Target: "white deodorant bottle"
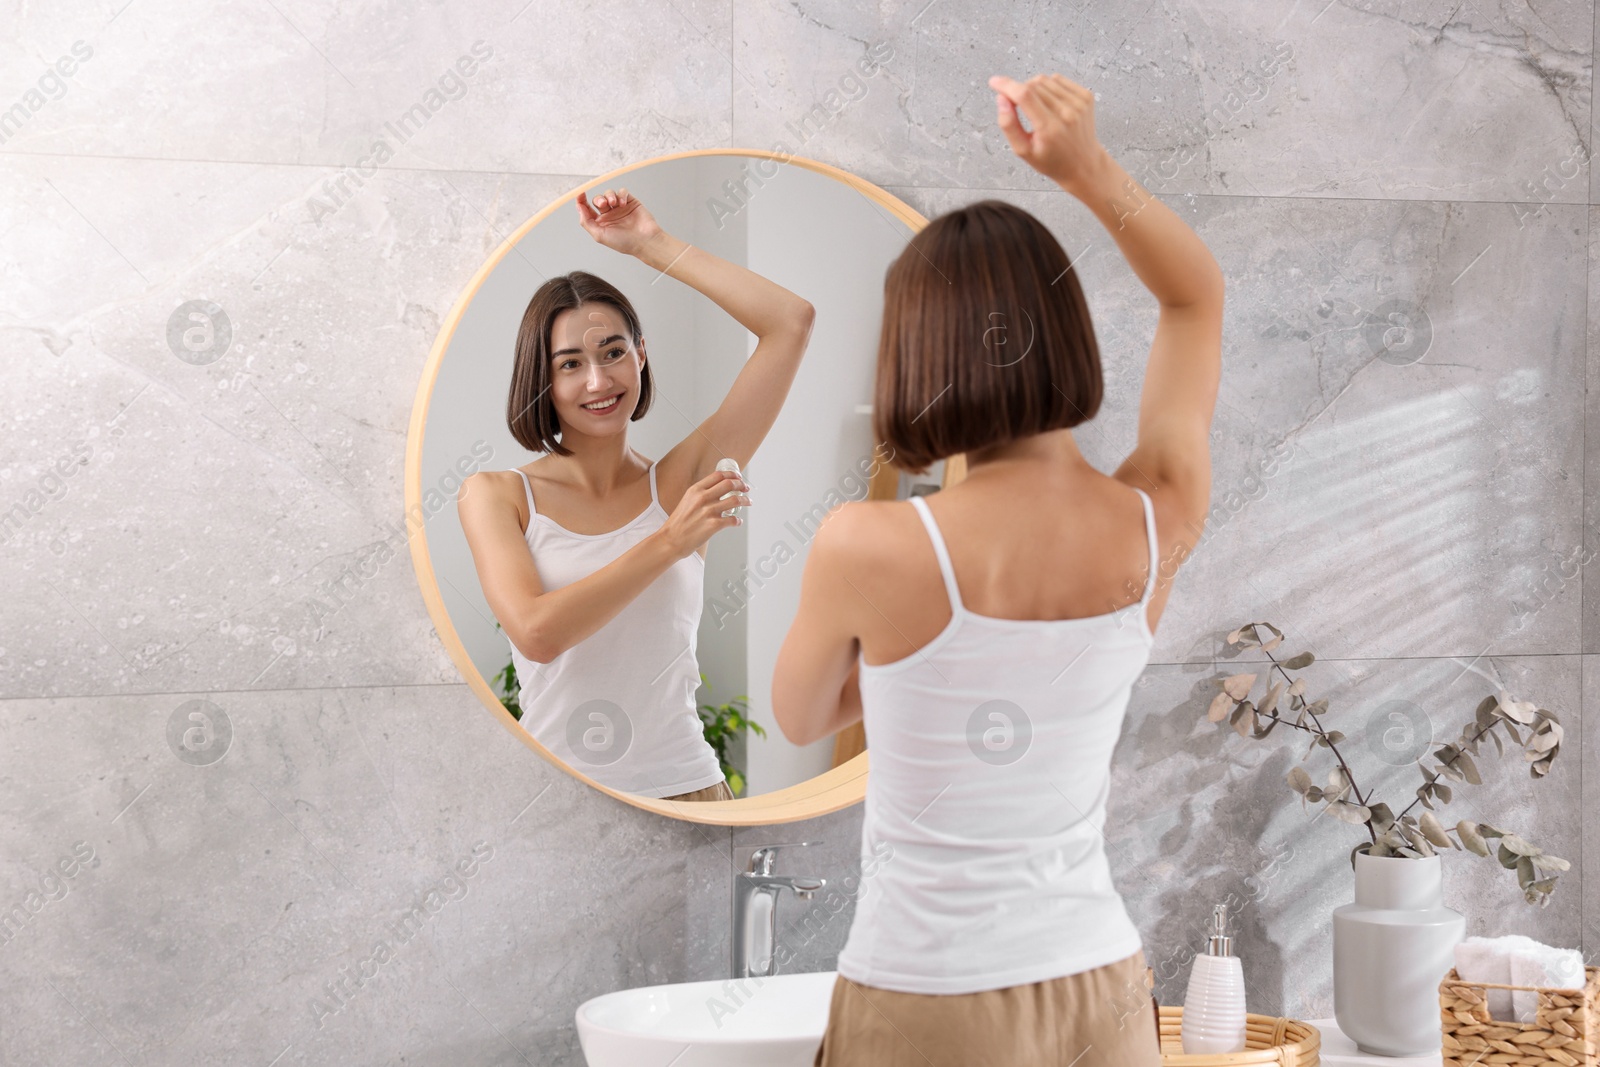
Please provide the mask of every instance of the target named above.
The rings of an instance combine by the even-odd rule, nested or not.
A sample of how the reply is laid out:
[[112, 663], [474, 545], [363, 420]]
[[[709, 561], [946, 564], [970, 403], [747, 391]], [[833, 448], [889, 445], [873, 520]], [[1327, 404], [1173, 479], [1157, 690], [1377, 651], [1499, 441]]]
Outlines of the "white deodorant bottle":
[[1227, 914], [1226, 905], [1215, 905], [1205, 953], [1194, 957], [1182, 1013], [1180, 1036], [1183, 1054], [1213, 1054], [1243, 1051], [1246, 1047], [1246, 1017], [1245, 990], [1240, 959], [1232, 954], [1232, 938], [1225, 934]]
[[[731, 471], [743, 481], [742, 474], [736, 461], [731, 458], [723, 458], [718, 461], [715, 470], [720, 471]], [[744, 509], [742, 505], [730, 508], [722, 513], [723, 517], [742, 516]], [[719, 499], [726, 499], [727, 497], [739, 495], [737, 491], [732, 491], [722, 495]]]

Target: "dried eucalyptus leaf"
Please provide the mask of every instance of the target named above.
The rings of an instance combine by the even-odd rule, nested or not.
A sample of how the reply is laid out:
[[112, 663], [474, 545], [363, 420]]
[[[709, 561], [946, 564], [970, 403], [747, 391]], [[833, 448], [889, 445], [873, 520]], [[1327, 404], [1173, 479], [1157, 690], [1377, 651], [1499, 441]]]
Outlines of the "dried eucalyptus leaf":
[[1311, 652], [1307, 651], [1298, 654], [1285, 661], [1282, 666], [1286, 669], [1301, 669], [1316, 661], [1314, 656]]
[[1425, 812], [1420, 819], [1420, 829], [1431, 844], [1444, 848], [1455, 848], [1454, 843], [1436, 816], [1431, 812]]
[[1288, 772], [1287, 779], [1290, 786], [1298, 793], [1304, 795], [1312, 784], [1309, 774], [1303, 768], [1295, 767]]
[[1234, 727], [1239, 736], [1244, 737], [1258, 729], [1258, 721], [1255, 709], [1248, 701], [1240, 706], [1245, 713], [1236, 717]]
[[1536, 759], [1541, 755], [1559, 745], [1559, 738], [1548, 733], [1536, 732], [1528, 742], [1527, 751], [1533, 754], [1528, 758]]
[[1381, 839], [1370, 846], [1368, 854], [1376, 857], [1382, 857], [1391, 855], [1391, 850]]
[[1261, 739], [1266, 737], [1273, 730], [1280, 720], [1275, 717], [1267, 719], [1267, 725], [1262, 729], [1252, 734], [1255, 739]]
[[1489, 735], [1493, 741], [1497, 750], [1497, 757], [1504, 757], [1504, 747], [1502, 742], [1498, 733], [1490, 733]]
[[1463, 773], [1465, 780], [1474, 785], [1481, 785], [1482, 781], [1478, 770], [1471, 756], [1462, 750], [1456, 761], [1457, 768]]
[[1258, 676], [1256, 673], [1242, 673], [1227, 677], [1222, 683], [1224, 691], [1236, 701], [1244, 701], [1249, 695], [1251, 687]]
[[1348, 777], [1345, 774], [1343, 768], [1336, 766], [1330, 770], [1327, 779], [1330, 789], [1335, 792], [1342, 791], [1349, 783]]
[[1474, 718], [1477, 725], [1486, 731], [1492, 725], [1494, 717], [1492, 713], [1498, 702], [1497, 698], [1491, 695], [1485, 697], [1476, 709]]
[[1499, 712], [1510, 720], [1522, 725], [1528, 725], [1533, 722], [1536, 708], [1530, 701], [1501, 701], [1498, 705]]
[[1519, 886], [1526, 888], [1536, 879], [1531, 857], [1527, 856], [1520, 856], [1516, 865]]
[[1288, 690], [1289, 696], [1299, 696], [1303, 694], [1306, 687], [1306, 683], [1304, 678], [1298, 678], [1293, 681]]
[[1335, 730], [1328, 732], [1327, 737], [1329, 744], [1335, 744], [1344, 740], [1346, 736], [1341, 731]]
[[1502, 848], [1506, 848], [1520, 856], [1529, 856], [1539, 854], [1543, 851], [1515, 834], [1503, 834], [1500, 843]]
[[1305, 792], [1305, 797], [1309, 800], [1315, 802], [1320, 802], [1323, 798], [1324, 794], [1322, 789], [1316, 786], [1310, 786]]
[[1277, 635], [1260, 645], [1262, 652], [1270, 651], [1279, 645], [1283, 640], [1282, 635]]
[[1265, 714], [1274, 712], [1278, 701], [1286, 684], [1280, 681], [1272, 686], [1258, 709], [1261, 713]]
[[1355, 805], [1342, 801], [1334, 800], [1327, 805], [1327, 812], [1337, 818], [1349, 823], [1358, 824], [1365, 824], [1370, 818], [1370, 811], [1367, 807], [1360, 805]]
[[1565, 871], [1571, 868], [1570, 862], [1557, 856], [1545, 854], [1530, 857], [1534, 866], [1543, 871]]
[[1410, 858], [1424, 858], [1423, 854], [1412, 848], [1408, 847], [1403, 847], [1397, 851], [1401, 855]]
[[1375, 830], [1381, 833], [1394, 825], [1394, 816], [1392, 811], [1386, 803], [1379, 802], [1369, 806], [1372, 812], [1372, 824]]
[[1498, 846], [1497, 855], [1498, 862], [1504, 867], [1508, 869], [1514, 869], [1519, 861], [1522, 857], [1517, 853], [1509, 849], [1503, 843]]
[[1469, 820], [1460, 820], [1456, 826], [1457, 833], [1466, 849], [1481, 857], [1486, 857], [1490, 855], [1488, 846], [1484, 838], [1478, 831], [1477, 824]]
[[1326, 698], [1322, 698], [1315, 701], [1308, 705], [1307, 709], [1310, 714], [1317, 715], [1321, 715], [1327, 713], [1328, 709], [1328, 702]]
[[1231, 631], [1228, 635], [1226, 639], [1229, 644], [1234, 644], [1238, 642], [1242, 633], [1242, 628]]
[[1228, 713], [1228, 707], [1236, 701], [1225, 691], [1218, 693], [1209, 706], [1207, 714], [1208, 720], [1213, 723], [1219, 723]]
[[1436, 783], [1432, 788], [1433, 795], [1447, 804], [1451, 802], [1452, 798], [1452, 791], [1450, 787], [1446, 785]]

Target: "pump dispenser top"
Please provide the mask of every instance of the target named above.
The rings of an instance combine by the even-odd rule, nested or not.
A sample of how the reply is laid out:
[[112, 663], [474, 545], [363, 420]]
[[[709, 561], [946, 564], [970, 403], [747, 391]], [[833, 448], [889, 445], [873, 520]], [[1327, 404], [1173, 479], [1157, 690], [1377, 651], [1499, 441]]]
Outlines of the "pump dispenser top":
[[1209, 956], [1233, 956], [1232, 946], [1233, 939], [1225, 933], [1227, 917], [1227, 904], [1214, 905], [1211, 934], [1208, 939], [1206, 951]]

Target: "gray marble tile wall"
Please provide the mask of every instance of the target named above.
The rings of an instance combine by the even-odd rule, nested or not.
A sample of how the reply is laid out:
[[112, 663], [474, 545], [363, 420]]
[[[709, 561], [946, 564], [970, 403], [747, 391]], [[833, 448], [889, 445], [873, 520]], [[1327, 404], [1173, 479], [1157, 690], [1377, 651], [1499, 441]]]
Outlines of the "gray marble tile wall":
[[[989, 195], [1036, 211], [1078, 259], [1109, 378], [1104, 414], [1078, 435], [1088, 457], [1108, 470], [1130, 449], [1155, 307], [1089, 212], [1014, 160], [996, 128], [988, 75], [1058, 70], [1096, 89], [1100, 139], [1208, 241], [1229, 281], [1223, 382], [1215, 421], [1213, 519], [1171, 598], [1116, 756], [1107, 850], [1167, 1002], [1175, 1004], [1213, 901], [1241, 900], [1239, 940], [1255, 1012], [1331, 1016], [1330, 910], [1349, 899], [1356, 828], [1302, 809], [1283, 781], [1305, 752], [1297, 736], [1250, 741], [1204, 721], [1218, 677], [1263, 666], [1223, 641], [1238, 624], [1269, 619], [1320, 660], [1305, 673], [1381, 794], [1404, 803], [1419, 777], [1362, 751], [1400, 700], [1445, 741], [1498, 686], [1560, 713], [1568, 737], [1548, 781], [1531, 781], [1515, 748], [1444, 811], [1514, 829], [1573, 862], [1546, 909], [1528, 907], [1508, 871], [1463, 853], [1446, 857], [1446, 898], [1479, 934], [1518, 932], [1600, 953], [1600, 784], [1594, 763], [1600, 716], [1600, 595], [1589, 596], [1600, 465], [1589, 471], [1587, 371], [1596, 357], [1591, 3], [1323, 2], [996, 5], [972, 0], [615, 3], [350, 4], [112, 1], [7, 7], [0, 39], [0, 511], [8, 515], [0, 580], [0, 909], [19, 916], [0, 941], [0, 1060], [7, 1064], [581, 1064], [572, 1011], [585, 998], [621, 986], [724, 976], [730, 875], [752, 843], [819, 839], [792, 873], [853, 874], [859, 806], [810, 823], [732, 831], [655, 818], [586, 789], [521, 746], [475, 702], [432, 631], [397, 524], [407, 422], [420, 369], [442, 319], [478, 264], [526, 217], [585, 178], [655, 155], [706, 147], [787, 148], [878, 182], [928, 215]], [[168, 342], [173, 310], [195, 299], [221, 306], [233, 331], [225, 360], [196, 367]], [[233, 734], [226, 759], [209, 767], [180, 763], [168, 741], [195, 700], [220, 708]], [[389, 121], [436, 88], [461, 55], [477, 60], [390, 159], [370, 154]], [[850, 909], [789, 930], [805, 970], [832, 967]], [[310, 610], [323, 584], [386, 544], [396, 549], [331, 616]], [[371, 948], [422, 895], [451, 886], [444, 906], [380, 965]], [[893, 53], [873, 79], [845, 80], [867, 48]]]

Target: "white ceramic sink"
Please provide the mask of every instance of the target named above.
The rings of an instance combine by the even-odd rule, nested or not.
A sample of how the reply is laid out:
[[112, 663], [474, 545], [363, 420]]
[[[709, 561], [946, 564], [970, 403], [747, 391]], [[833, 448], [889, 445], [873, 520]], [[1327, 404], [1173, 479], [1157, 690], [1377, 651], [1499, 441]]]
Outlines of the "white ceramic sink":
[[610, 992], [587, 1000], [576, 1011], [577, 1032], [588, 1067], [811, 1067], [825, 1030], [836, 971], [656, 985]]

